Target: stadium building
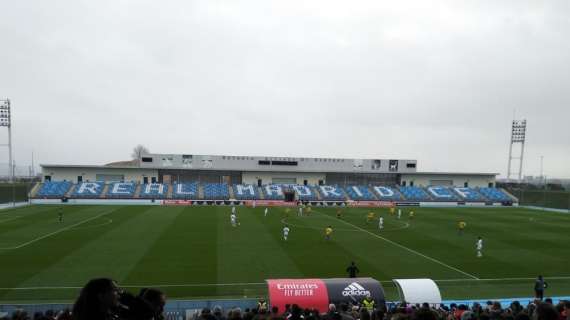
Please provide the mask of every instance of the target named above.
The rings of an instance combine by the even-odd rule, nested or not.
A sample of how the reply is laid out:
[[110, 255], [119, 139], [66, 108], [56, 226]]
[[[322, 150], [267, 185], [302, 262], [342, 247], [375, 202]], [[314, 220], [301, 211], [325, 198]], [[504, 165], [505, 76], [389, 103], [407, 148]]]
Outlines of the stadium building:
[[36, 198], [114, 198], [135, 199], [140, 198], [202, 200], [257, 200], [348, 201], [451, 202], [514, 203], [517, 199], [500, 189], [495, 188], [496, 173], [417, 172], [417, 160], [395, 159], [361, 159], [281, 157], [228, 156], [173, 154], [143, 154], [141, 158], [131, 161], [116, 162], [105, 165], [42, 165], [43, 184], [34, 189], [32, 196]]

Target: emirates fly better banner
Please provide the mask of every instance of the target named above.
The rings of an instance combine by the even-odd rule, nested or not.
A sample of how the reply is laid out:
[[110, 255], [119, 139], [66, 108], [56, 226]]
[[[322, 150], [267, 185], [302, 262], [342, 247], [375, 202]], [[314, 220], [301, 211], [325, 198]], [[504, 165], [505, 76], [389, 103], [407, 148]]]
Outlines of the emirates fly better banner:
[[332, 279], [273, 279], [267, 280], [270, 306], [277, 306], [280, 312], [284, 312], [286, 304], [296, 304], [303, 308], [314, 308], [322, 312], [327, 312], [329, 303], [337, 304], [342, 302], [353, 303], [361, 302], [366, 296], [370, 295], [375, 301], [377, 305], [383, 305], [385, 301], [383, 288], [377, 280], [370, 278], [336, 278]]

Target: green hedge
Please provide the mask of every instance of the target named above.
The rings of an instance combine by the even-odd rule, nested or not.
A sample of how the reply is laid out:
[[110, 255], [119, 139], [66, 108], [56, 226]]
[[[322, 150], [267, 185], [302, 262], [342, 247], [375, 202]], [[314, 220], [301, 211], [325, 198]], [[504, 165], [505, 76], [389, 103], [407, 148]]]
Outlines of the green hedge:
[[14, 187], [10, 184], [6, 183], [0, 184], [0, 203], [12, 202], [13, 194], [13, 187], [15, 190], [15, 198], [16, 202], [22, 202], [28, 200], [28, 190], [33, 187], [33, 185], [25, 184], [15, 184]]
[[519, 199], [521, 205], [526, 205], [539, 206], [544, 207], [562, 209], [570, 209], [570, 192], [566, 191], [554, 191], [534, 190], [510, 190], [510, 192]]

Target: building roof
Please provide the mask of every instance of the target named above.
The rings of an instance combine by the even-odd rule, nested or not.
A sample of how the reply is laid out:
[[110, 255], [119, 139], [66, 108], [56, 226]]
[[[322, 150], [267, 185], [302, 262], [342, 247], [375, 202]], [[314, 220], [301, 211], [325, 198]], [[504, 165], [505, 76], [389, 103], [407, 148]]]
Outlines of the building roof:
[[[77, 168], [100, 169], [127, 169], [148, 170], [171, 169], [169, 168], [149, 168], [139, 167], [135, 165], [123, 165], [126, 161], [124, 162], [117, 162], [105, 165], [76, 165], [54, 164], [41, 164], [40, 166], [43, 168]], [[491, 173], [473, 172], [443, 172], [427, 171], [425, 172], [393, 172], [393, 174], [408, 175], [458, 175], [463, 176], [467, 175], [474, 176], [496, 176], [500, 173], [489, 172]], [[208, 171], [207, 169], [200, 168], [196, 169], [182, 169], [185, 170], [193, 170]], [[305, 170], [300, 170], [297, 172], [308, 172]], [[355, 171], [353, 173], [359, 173], [361, 172]], [[275, 172], [279, 172], [279, 170], [274, 170]], [[317, 171], [320, 172], [326, 172], [324, 171]]]

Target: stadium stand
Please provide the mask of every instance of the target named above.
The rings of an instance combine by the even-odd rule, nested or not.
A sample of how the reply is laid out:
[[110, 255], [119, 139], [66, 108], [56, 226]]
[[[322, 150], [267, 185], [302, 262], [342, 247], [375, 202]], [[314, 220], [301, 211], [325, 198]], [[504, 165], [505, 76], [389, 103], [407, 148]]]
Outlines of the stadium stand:
[[264, 185], [262, 188], [265, 200], [283, 200], [284, 198], [283, 189], [282, 185], [274, 184], [270, 184], [272, 185]]
[[402, 186], [398, 188], [406, 200], [415, 201], [427, 201], [431, 200], [429, 195], [427, 194], [425, 190], [419, 187], [411, 186]]
[[367, 186], [357, 185], [353, 186], [348, 186], [344, 188], [346, 193], [350, 199], [357, 201], [361, 200], [366, 201], [370, 201], [377, 200], [377, 199]]
[[157, 183], [152, 183], [150, 184], [142, 184], [139, 196], [141, 198], [166, 198], [166, 193], [167, 195], [169, 185]]
[[318, 190], [321, 195], [322, 200], [333, 201], [342, 201], [346, 200], [346, 197], [342, 188], [338, 186], [328, 185], [323, 185], [318, 187]]
[[371, 188], [376, 192], [376, 194], [379, 200], [386, 201], [394, 201], [403, 200], [403, 198], [401, 194], [398, 190], [398, 189], [386, 186], [375, 186]]
[[75, 189], [72, 195], [73, 197], [78, 198], [98, 198], [101, 194], [105, 185], [104, 182], [83, 182], [79, 184], [78, 184]]
[[198, 199], [198, 184], [196, 183], [175, 183], [173, 186], [173, 190], [172, 197], [175, 199]]
[[439, 201], [458, 201], [459, 197], [451, 190], [446, 186], [430, 186], [426, 188], [426, 190], [431, 196], [434, 200]]
[[251, 200], [258, 199], [260, 198], [259, 193], [257, 186], [249, 184], [234, 184], [233, 187], [233, 192], [236, 199], [241, 200]]
[[456, 187], [452, 189], [459, 195], [459, 197], [466, 201], [483, 201], [484, 199], [482, 195], [474, 189], [473, 188], [465, 187]]
[[228, 186], [227, 184], [215, 183], [208, 183], [204, 184], [204, 199], [213, 200], [224, 200], [229, 199], [229, 193]]
[[489, 200], [494, 201], [512, 201], [512, 199], [499, 189], [497, 188], [491, 188], [485, 187], [483, 188], [479, 188], [478, 190], [483, 196]]
[[74, 186], [71, 182], [65, 181], [58, 182], [44, 182], [34, 197], [41, 198], [60, 198], [67, 195], [73, 198], [99, 198], [104, 193], [102, 197], [111, 198], [134, 198], [136, 194], [138, 198], [165, 199], [170, 198], [169, 193], [171, 189], [173, 199], [203, 200], [228, 200], [231, 194], [238, 200], [284, 200], [284, 192], [289, 191], [295, 192], [297, 199], [304, 201], [343, 201], [347, 200], [364, 201], [436, 201], [484, 201], [499, 202], [514, 201], [511, 197], [500, 189], [487, 187], [483, 188], [456, 187], [444, 186], [431, 186], [426, 188], [413, 186], [392, 187], [388, 186], [370, 186], [358, 185], [342, 187], [337, 185], [309, 186], [301, 185], [288, 185], [272, 184], [264, 185], [260, 188], [251, 184], [236, 184], [231, 186], [220, 183], [175, 183], [170, 190], [170, 184], [153, 183], [140, 185], [138, 190], [136, 182], [117, 182], [106, 185], [102, 182], [82, 182]]
[[52, 182], [44, 182], [41, 188], [37, 193], [36, 196], [46, 198], [60, 198], [64, 196], [69, 190], [73, 184], [68, 181]]
[[111, 198], [132, 198], [134, 195], [136, 188], [136, 183], [132, 182], [117, 182], [110, 184], [107, 192], [106, 197]]
[[298, 199], [302, 201], [313, 201], [318, 199], [316, 191], [313, 188], [309, 186], [301, 185], [293, 185], [289, 188], [293, 191], [294, 191]]

